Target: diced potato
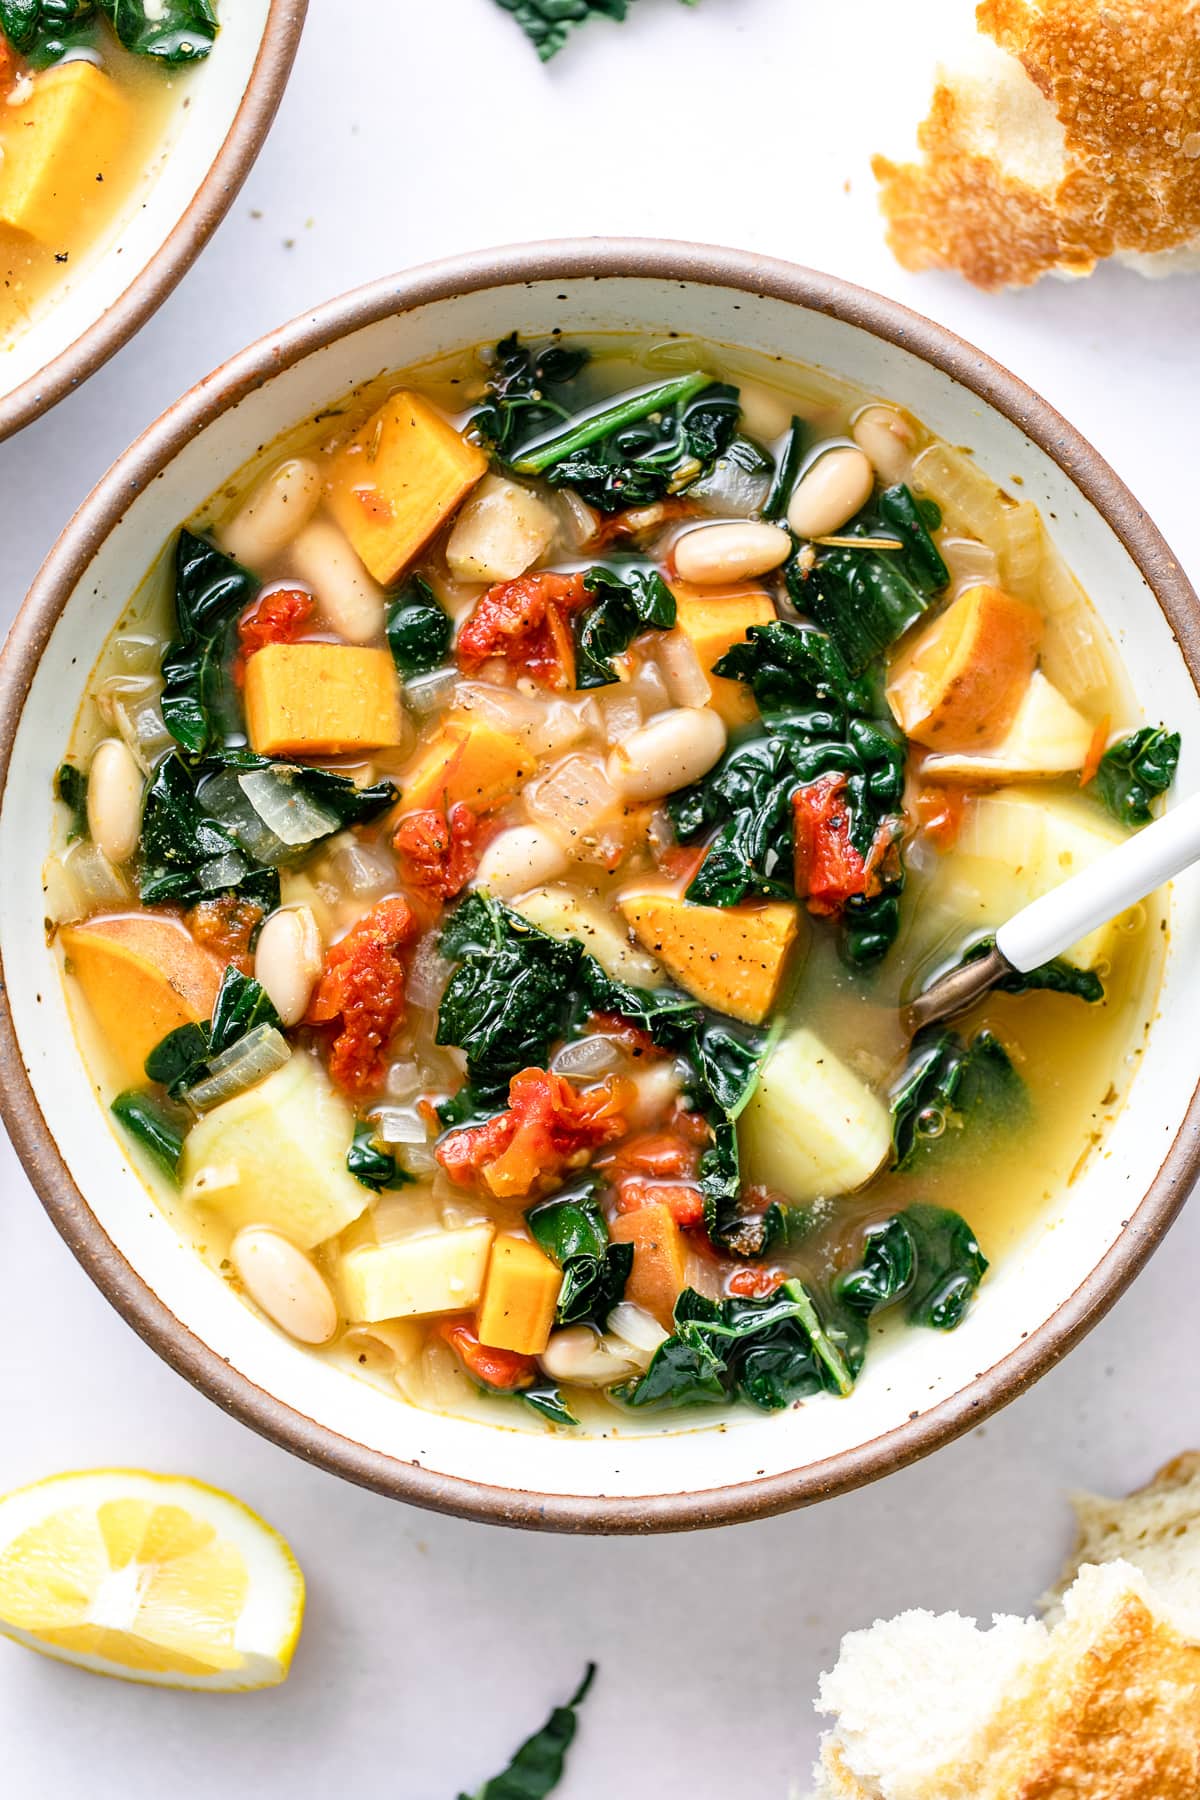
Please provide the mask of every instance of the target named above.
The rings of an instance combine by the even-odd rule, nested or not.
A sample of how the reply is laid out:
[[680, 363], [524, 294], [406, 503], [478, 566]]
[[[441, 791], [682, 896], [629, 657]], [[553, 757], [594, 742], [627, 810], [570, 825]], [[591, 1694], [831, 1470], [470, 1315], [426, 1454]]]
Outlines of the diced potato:
[[[1120, 827], [1081, 797], [1053, 795], [1038, 789], [1013, 787], [970, 801], [953, 856], [947, 857], [937, 873], [937, 899], [953, 908], [969, 927], [980, 930], [996, 927], [1028, 903], [1090, 865], [1127, 837]], [[1067, 960], [1082, 968], [1093, 968], [1111, 949], [1120, 920], [1104, 924], [1065, 954]]]
[[509, 798], [533, 769], [535, 760], [531, 752], [517, 739], [480, 720], [451, 715], [439, 733], [425, 745], [399, 778], [404, 809], [414, 810], [463, 802], [480, 811]]
[[986, 751], [928, 755], [921, 771], [928, 778], [990, 784], [1037, 777], [1052, 777], [1082, 769], [1094, 734], [1094, 725], [1067, 701], [1039, 670], [1034, 671], [1009, 730], [999, 742]]
[[732, 586], [720, 594], [711, 589], [699, 590], [677, 580], [671, 584], [677, 603], [677, 628], [688, 637], [709, 680], [711, 697], [709, 702], [729, 728], [746, 723], [758, 716], [751, 688], [739, 681], [710, 674], [714, 665], [734, 644], [744, 641], [750, 626], [770, 624], [777, 616], [771, 598], [760, 589]]
[[728, 908], [695, 905], [668, 893], [649, 892], [621, 897], [619, 905], [639, 941], [659, 959], [682, 986], [703, 1003], [748, 1023], [762, 1023], [773, 1008], [799, 926], [799, 908], [785, 901]]
[[749, 1180], [775, 1190], [796, 1204], [853, 1192], [870, 1180], [890, 1153], [890, 1115], [878, 1097], [806, 1027], [790, 1032], [768, 1059], [738, 1124], [739, 1138]]
[[1034, 670], [1044, 620], [1037, 609], [997, 588], [982, 583], [966, 590], [942, 613], [902, 644], [890, 667], [886, 696], [893, 713], [908, 737], [928, 747], [946, 751], [973, 751], [997, 743], [1011, 727]]
[[444, 1230], [353, 1249], [342, 1258], [340, 1269], [341, 1300], [347, 1317], [354, 1322], [372, 1323], [388, 1319], [465, 1311], [477, 1306], [483, 1287], [495, 1226], [483, 1223], [456, 1230]]
[[403, 726], [397, 678], [390, 654], [384, 650], [322, 643], [270, 644], [252, 656], [246, 664], [245, 703], [251, 747], [260, 755], [325, 756], [390, 747], [400, 744]]
[[214, 1208], [234, 1231], [249, 1225], [272, 1226], [300, 1248], [309, 1249], [345, 1230], [365, 1209], [372, 1194], [347, 1171], [346, 1155], [353, 1138], [355, 1118], [314, 1058], [297, 1052], [280, 1068], [253, 1087], [214, 1108], [195, 1125], [185, 1139], [180, 1171], [184, 1199]]
[[494, 1241], [476, 1325], [480, 1342], [492, 1347], [535, 1356], [545, 1349], [553, 1326], [562, 1277], [560, 1269], [533, 1242], [504, 1233]]
[[329, 508], [371, 575], [385, 586], [392, 585], [486, 472], [489, 464], [483, 450], [468, 441], [422, 397], [403, 390], [393, 395], [336, 456], [329, 478]]
[[58, 939], [106, 1044], [128, 1076], [141, 1077], [146, 1058], [163, 1037], [181, 1025], [209, 1020], [223, 973], [221, 961], [195, 943], [183, 924], [171, 918], [149, 912], [96, 918], [61, 929]]
[[28, 234], [57, 250], [86, 219], [99, 182], [115, 180], [130, 122], [130, 104], [116, 83], [92, 62], [80, 60], [60, 64], [34, 75], [32, 95], [19, 106], [4, 106], [0, 121], [0, 224]]
[[686, 1284], [686, 1253], [681, 1230], [666, 1206], [651, 1204], [617, 1216], [610, 1229], [611, 1242], [632, 1244], [634, 1248], [633, 1266], [625, 1291], [625, 1299], [649, 1312], [667, 1331], [673, 1330], [673, 1313], [676, 1300]]
[[643, 988], [657, 988], [666, 980], [663, 971], [652, 957], [636, 949], [617, 925], [608, 909], [595, 900], [591, 900], [568, 887], [555, 885], [537, 888], [514, 903], [514, 909], [547, 935], [563, 940], [577, 940], [613, 980]]
[[518, 578], [543, 556], [556, 535], [557, 519], [550, 507], [529, 489], [491, 473], [482, 479], [460, 511], [446, 546], [446, 559], [452, 576], [464, 582], [501, 582]]

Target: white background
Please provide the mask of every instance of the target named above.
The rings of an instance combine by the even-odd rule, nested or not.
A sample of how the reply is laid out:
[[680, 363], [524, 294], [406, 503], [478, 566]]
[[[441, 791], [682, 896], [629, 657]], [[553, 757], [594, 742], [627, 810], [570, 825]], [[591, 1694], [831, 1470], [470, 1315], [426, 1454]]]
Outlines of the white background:
[[[806, 1773], [817, 1739], [810, 1699], [843, 1631], [901, 1607], [1025, 1610], [1052, 1572], [1069, 1536], [1067, 1488], [1124, 1491], [1200, 1436], [1193, 1365], [1200, 1216], [1185, 1217], [1136, 1287], [1069, 1361], [1000, 1417], [928, 1462], [862, 1493], [766, 1524], [672, 1539], [580, 1541], [507, 1533], [411, 1511], [308, 1469], [227, 1419], [162, 1366], [106, 1306], [49, 1227], [9, 1148], [0, 1146], [0, 1491], [62, 1468], [125, 1464], [192, 1473], [242, 1494], [289, 1536], [310, 1580], [309, 1620], [290, 1684], [250, 1698], [191, 1697], [98, 1681], [0, 1644], [0, 1792], [6, 1800], [299, 1799], [336, 1792], [387, 1800], [445, 1800], [482, 1782], [594, 1657], [601, 1667], [561, 1800], [700, 1800], [778, 1795]], [[892, 0], [702, 0], [694, 13], [668, 0], [637, 0], [627, 25], [592, 24], [547, 71], [491, 0], [311, 0], [310, 22], [276, 127], [228, 221], [160, 314], [84, 390], [0, 450], [4, 623], [64, 521], [114, 456], [191, 382], [268, 328], [345, 288], [411, 264], [491, 243], [591, 232], [663, 235], [739, 245], [823, 267], [901, 298], [977, 342], [1043, 392], [1113, 461], [1195, 573], [1199, 568], [1200, 282], [1148, 284], [1118, 271], [1013, 296], [980, 296], [951, 278], [905, 276], [883, 246], [867, 159], [924, 109], [932, 55], [961, 0], [924, 0], [899, 14]]]

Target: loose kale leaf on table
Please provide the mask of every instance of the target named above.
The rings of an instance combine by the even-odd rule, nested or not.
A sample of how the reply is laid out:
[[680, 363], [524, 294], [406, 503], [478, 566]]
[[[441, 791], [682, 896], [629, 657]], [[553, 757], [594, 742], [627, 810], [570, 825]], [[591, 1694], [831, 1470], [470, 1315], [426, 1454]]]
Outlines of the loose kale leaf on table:
[[165, 727], [187, 753], [198, 758], [211, 748], [245, 742], [241, 703], [231, 677], [238, 617], [260, 592], [259, 579], [208, 541], [185, 529], [180, 532], [176, 548], [174, 601], [177, 633], [164, 650], [161, 667], [165, 685], [160, 704]]
[[461, 1792], [457, 1800], [545, 1800], [562, 1779], [567, 1753], [576, 1735], [578, 1710], [590, 1690], [596, 1671], [596, 1665], [589, 1663], [582, 1681], [566, 1705], [555, 1708], [543, 1728], [524, 1742], [503, 1772], [485, 1783], [473, 1797]]
[[633, 1264], [633, 1245], [612, 1243], [596, 1197], [596, 1183], [586, 1179], [540, 1203], [526, 1214], [526, 1221], [538, 1246], [562, 1271], [563, 1279], [556, 1310], [557, 1325], [589, 1323], [603, 1329], [614, 1306], [622, 1299]]
[[1180, 733], [1168, 733], [1164, 728], [1145, 727], [1122, 738], [1104, 753], [1090, 787], [1095, 796], [1118, 821], [1128, 827], [1144, 825], [1153, 819], [1152, 802], [1171, 788], [1177, 770], [1181, 744]]
[[611, 685], [618, 679], [610, 659], [628, 648], [633, 639], [649, 628], [669, 630], [676, 624], [676, 599], [657, 570], [629, 566], [619, 572], [603, 567], [592, 568], [583, 579], [585, 587], [593, 599], [575, 618], [576, 688], [587, 689]]
[[971, 1228], [961, 1216], [950, 1209], [919, 1203], [866, 1231], [860, 1266], [835, 1278], [834, 1301], [865, 1319], [904, 1300], [908, 1323], [942, 1330], [953, 1330], [961, 1321], [989, 1265]]
[[[934, 1154], [974, 1120], [992, 1124], [1020, 1122], [1028, 1113], [1028, 1094], [1000, 1040], [990, 1030], [980, 1030], [968, 1044], [955, 1031], [933, 1025], [916, 1034], [903, 1072], [891, 1093], [892, 1169], [909, 1169], [920, 1150]], [[934, 1136], [921, 1132], [921, 1119], [927, 1115], [936, 1115], [940, 1135]]]
[[[594, 17], [606, 17], [621, 22], [627, 17], [630, 0], [497, 0], [497, 4], [513, 15], [536, 49], [542, 61], [548, 61], [567, 43], [572, 28]], [[684, 0], [684, 4], [695, 5], [697, 0]]]

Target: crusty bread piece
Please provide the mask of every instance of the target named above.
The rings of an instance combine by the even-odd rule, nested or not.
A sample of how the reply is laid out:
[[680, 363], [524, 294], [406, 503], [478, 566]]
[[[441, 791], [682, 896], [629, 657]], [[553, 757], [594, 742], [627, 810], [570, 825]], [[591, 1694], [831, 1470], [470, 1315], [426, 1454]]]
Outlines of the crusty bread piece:
[[1026, 285], [1047, 273], [1082, 276], [1110, 256], [1152, 275], [1200, 268], [1200, 0], [980, 0], [975, 16], [982, 38], [974, 66], [951, 72], [940, 69], [930, 112], [917, 133], [923, 160], [898, 164], [881, 155], [873, 159], [892, 250], [909, 270], [953, 269], [984, 289]]
[[1055, 1601], [1056, 1616], [1048, 1623], [1000, 1617], [986, 1632], [958, 1616], [913, 1612], [846, 1637], [836, 1668], [822, 1679], [818, 1708], [837, 1720], [823, 1740], [813, 1800], [1200, 1800], [1200, 1453], [1168, 1464], [1150, 1486], [1120, 1503], [1085, 1496], [1078, 1500], [1080, 1538]]

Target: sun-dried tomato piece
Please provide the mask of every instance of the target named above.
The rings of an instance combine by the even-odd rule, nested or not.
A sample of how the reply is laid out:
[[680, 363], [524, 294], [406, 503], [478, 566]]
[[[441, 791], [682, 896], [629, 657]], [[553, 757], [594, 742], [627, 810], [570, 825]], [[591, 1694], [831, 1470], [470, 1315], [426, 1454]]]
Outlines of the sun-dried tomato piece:
[[478, 1179], [498, 1198], [524, 1198], [537, 1186], [555, 1183], [568, 1166], [583, 1166], [590, 1150], [619, 1139], [627, 1129], [625, 1114], [636, 1094], [631, 1081], [611, 1077], [601, 1086], [579, 1092], [564, 1077], [531, 1067], [516, 1074], [509, 1083], [509, 1110], [479, 1126], [450, 1131], [436, 1149], [437, 1158], [452, 1180], [465, 1186]]
[[472, 1377], [481, 1384], [500, 1392], [515, 1392], [532, 1385], [537, 1375], [537, 1361], [531, 1356], [482, 1344], [477, 1334], [474, 1320], [467, 1315], [441, 1319], [434, 1328], [456, 1353]]
[[742, 1266], [735, 1270], [728, 1278], [725, 1285], [729, 1294], [744, 1298], [764, 1298], [776, 1291], [786, 1278], [785, 1272], [777, 1268]]
[[420, 929], [410, 906], [400, 897], [382, 900], [330, 948], [306, 1017], [306, 1024], [341, 1023], [330, 1047], [329, 1068], [335, 1083], [358, 1096], [378, 1086], [386, 1070], [388, 1046], [402, 1020], [405, 1008], [405, 970], [402, 953]]
[[461, 668], [470, 674], [492, 657], [503, 657], [513, 668], [549, 688], [568, 690], [575, 686], [575, 656], [569, 618], [588, 598], [583, 574], [565, 575], [549, 572], [526, 576], [491, 587], [480, 599], [458, 633], [456, 651]]
[[393, 836], [393, 846], [402, 863], [407, 885], [436, 900], [448, 900], [458, 895], [468, 885], [478, 863], [477, 817], [465, 803], [457, 802], [447, 810], [428, 809], [410, 813], [401, 820]]
[[267, 645], [293, 643], [305, 632], [311, 629], [316, 617], [316, 604], [311, 594], [300, 588], [275, 588], [267, 592], [238, 621], [239, 650], [243, 662]]
[[[641, 1133], [629, 1139], [599, 1162], [614, 1189], [616, 1210], [625, 1214], [653, 1204], [666, 1206], [679, 1226], [697, 1226], [704, 1221], [704, 1201], [698, 1182], [700, 1142], [678, 1128], [678, 1120], [672, 1120], [672, 1128]], [[704, 1143], [712, 1137], [710, 1129], [704, 1121]]]
[[250, 940], [264, 916], [262, 906], [230, 893], [197, 902], [186, 914], [184, 921], [196, 942], [228, 964], [232, 964], [245, 974], [252, 973], [252, 961], [249, 951]]

